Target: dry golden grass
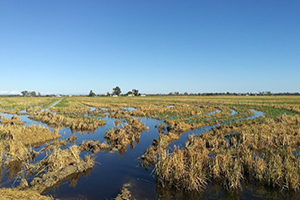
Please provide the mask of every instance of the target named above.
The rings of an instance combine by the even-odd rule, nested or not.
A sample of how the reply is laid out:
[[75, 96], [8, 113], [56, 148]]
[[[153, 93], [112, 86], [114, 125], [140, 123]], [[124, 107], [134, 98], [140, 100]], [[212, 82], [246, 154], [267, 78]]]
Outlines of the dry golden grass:
[[3, 102], [0, 105], [1, 108], [6, 110], [15, 109], [9, 113], [13, 113], [11, 114], [19, 113], [20, 110], [24, 110], [29, 108], [31, 107], [38, 106], [49, 103], [50, 102], [54, 102], [58, 100], [60, 98], [50, 97], [5, 97], [1, 98], [0, 102]]
[[131, 199], [131, 194], [129, 190], [128, 189], [130, 186], [130, 184], [124, 184], [120, 190], [119, 194], [117, 196], [114, 200], [127, 200]]
[[[2, 125], [0, 125], [0, 146], [1, 161], [3, 158], [4, 162], [7, 166], [10, 162], [20, 162], [24, 163], [25, 162], [33, 156], [31, 149], [26, 146], [25, 145], [21, 140], [16, 137], [15, 137], [14, 126], [9, 125], [9, 127], [5, 127]], [[19, 127], [21, 126], [17, 126], [15, 127]]]
[[146, 128], [144, 123], [143, 123], [139, 120], [136, 118], [128, 118], [127, 117], [126, 122], [124, 127], [119, 120], [115, 122], [115, 127], [110, 130], [109, 130], [105, 133], [104, 137], [110, 145], [112, 151], [118, 150], [121, 155], [125, 152], [126, 152], [127, 146], [130, 145], [133, 149], [135, 140], [138, 144], [139, 142], [140, 135], [144, 130], [148, 130], [148, 127]]
[[88, 107], [84, 105], [79, 102], [77, 102], [74, 98], [64, 97], [60, 102], [50, 109], [52, 112], [56, 112], [60, 113], [69, 112], [86, 111], [90, 109]]
[[27, 146], [30, 145], [41, 144], [46, 142], [52, 140], [59, 138], [60, 136], [57, 131], [51, 132], [49, 129], [39, 125], [24, 126], [14, 125], [7, 125], [9, 126], [0, 125], [0, 134], [2, 135], [6, 135], [12, 137], [13, 140], [18, 141]]
[[89, 156], [85, 156], [85, 161], [80, 158], [80, 149], [77, 145], [73, 145], [68, 149], [56, 149], [50, 153], [50, 155], [46, 158], [34, 165], [29, 165], [29, 169], [31, 173], [36, 174], [36, 176], [30, 183], [31, 189], [39, 191], [40, 193], [44, 192], [48, 188], [54, 186], [54, 185], [72, 174], [84, 172], [94, 167], [94, 160]]
[[160, 152], [158, 162], [156, 166], [156, 173], [161, 184], [166, 186], [178, 188], [182, 187], [188, 190], [200, 190], [204, 189], [207, 183], [206, 176], [205, 166], [208, 161], [208, 151], [202, 147], [196, 151], [175, 149], [173, 153], [170, 156], [167, 150]]
[[9, 139], [1, 142], [2, 149], [2, 154], [6, 163], [12, 162], [15, 161], [22, 161], [24, 162], [31, 158], [33, 155], [31, 154], [31, 150], [26, 147], [22, 142], [14, 140]]
[[194, 105], [204, 104], [208, 102], [211, 104], [216, 104], [231, 105], [235, 104], [246, 105], [281, 105], [279, 104], [294, 105], [299, 104], [300, 100], [300, 96], [149, 96], [145, 97], [120, 97], [116, 98], [110, 97], [92, 97], [94, 98], [86, 97], [73, 97], [76, 101], [88, 104], [94, 107], [106, 107], [111, 105], [126, 106], [134, 107], [148, 104], [165, 106], [172, 105], [176, 106], [186, 104]]
[[[168, 129], [168, 133], [164, 133], [165, 127], [159, 126], [160, 137], [153, 140], [153, 145], [148, 148], [142, 157], [142, 161], [149, 161], [145, 166], [156, 164], [156, 172], [159, 183], [164, 186], [179, 188], [183, 188], [187, 190], [203, 190], [209, 180], [221, 185], [228, 190], [233, 190], [241, 188], [247, 183], [257, 182], [286, 190], [299, 190], [300, 182], [300, 158], [298, 154], [300, 143], [300, 97], [243, 97], [221, 96], [191, 96], [187, 97], [177, 96], [168, 96], [164, 97], [136, 97], [132, 98], [124, 97], [113, 98], [105, 97], [77, 97], [67, 98], [51, 110], [61, 112], [57, 116], [52, 113], [36, 113], [37, 109], [30, 109], [36, 120], [58, 127], [62, 126], [69, 127], [74, 130], [94, 130], [99, 126], [103, 125], [103, 121], [77, 116], [80, 114], [101, 115], [108, 111], [109, 117], [126, 119], [128, 123], [123, 126], [117, 123], [114, 129], [107, 131], [105, 137], [113, 150], [118, 150], [121, 154], [126, 151], [128, 145], [134, 148], [134, 141], [139, 142], [139, 134], [146, 128], [139, 120], [129, 118], [134, 116], [143, 117], [151, 117], [157, 119], [164, 119]], [[66, 168], [78, 169], [85, 165], [79, 158], [79, 152], [86, 148], [71, 147], [67, 150], [55, 149], [49, 157], [42, 161], [37, 169], [42, 172], [41, 176], [50, 177], [51, 181], [46, 182], [42, 180], [42, 186], [37, 190], [41, 191], [57, 182], [48, 172], [57, 173], [61, 179], [72, 171], [60, 173]], [[22, 140], [22, 126], [17, 126], [18, 119], [4, 119], [2, 126], [12, 131], [4, 132], [0, 153], [4, 159], [11, 156], [11, 160], [21, 160], [31, 155], [25, 145], [32, 144]], [[258, 119], [219, 126], [199, 137], [190, 136], [184, 148], [180, 149], [175, 148], [170, 154], [167, 149], [170, 142], [178, 139], [183, 132], [204, 126], [241, 118], [247, 117], [253, 114], [248, 108], [254, 108], [266, 112], [270, 108], [279, 112], [279, 117], [270, 119], [267, 115]], [[33, 102], [24, 103], [4, 98], [2, 106], [16, 109], [10, 112], [18, 112], [22, 108], [29, 107]], [[138, 110], [126, 112], [122, 107], [133, 107]], [[235, 110], [239, 114], [229, 117], [231, 109]], [[91, 113], [87, 106], [99, 108]], [[217, 110], [222, 110], [209, 116], [204, 115]], [[295, 116], [283, 115], [280, 112], [295, 114]], [[87, 164], [92, 159], [87, 158]], [[78, 168], [73, 168], [74, 163]], [[104, 106], [107, 110], [101, 110]], [[175, 107], [166, 108], [171, 105]]]
[[[20, 119], [17, 117], [12, 117], [15, 119], [4, 120], [4, 125], [0, 125], [0, 154], [1, 156], [0, 161], [4, 160], [4, 165], [9, 167], [9, 169], [14, 166], [13, 163], [17, 163], [21, 166], [25, 165], [30, 159], [37, 154], [31, 148], [32, 145], [44, 143], [47, 141], [55, 139], [60, 137], [57, 131], [53, 132], [49, 131], [49, 129], [41, 126], [37, 126], [33, 125], [29, 127], [27, 126], [17, 125]], [[9, 121], [9, 123], [5, 122]]]
[[155, 169], [160, 183], [171, 187], [184, 188], [190, 190], [202, 190], [207, 182], [213, 180], [222, 185], [229, 190], [241, 188], [245, 182], [251, 182], [254, 180], [261, 182], [273, 187], [278, 187], [284, 190], [299, 190], [300, 182], [300, 157], [294, 154], [299, 151], [300, 139], [300, 120], [299, 116], [292, 116], [282, 115], [274, 120], [265, 118], [265, 122], [259, 123], [252, 120], [249, 124], [242, 123], [231, 126], [221, 126], [214, 129], [213, 131], [207, 132], [200, 136], [194, 138], [190, 136], [188, 141], [183, 149], [176, 149], [171, 153], [165, 150], [159, 152], [159, 159]]
[[71, 130], [90, 131], [94, 131], [100, 126], [101, 126], [105, 125], [105, 121], [101, 119], [92, 118], [84, 117], [70, 117], [63, 115], [58, 114], [54, 114], [50, 112], [39, 112], [34, 114], [31, 118], [37, 121], [40, 121], [49, 125], [53, 127], [65, 127], [73, 129]]
[[105, 151], [109, 149], [111, 147], [108, 144], [104, 142], [105, 143], [101, 143], [98, 141], [94, 140], [90, 140], [88, 141], [83, 141], [79, 146], [80, 151], [89, 151], [93, 153], [98, 153], [100, 151]]
[[1, 200], [53, 200], [53, 198], [52, 197], [40, 195], [37, 191], [31, 190], [20, 190], [16, 189], [0, 188], [0, 196]]
[[0, 124], [5, 125], [23, 125], [23, 123], [20, 119], [19, 116], [13, 116], [13, 117], [9, 119], [5, 118], [5, 116], [0, 116]]
[[82, 158], [79, 157], [80, 151], [77, 145], [73, 145], [68, 149], [65, 150], [59, 149], [54, 150], [47, 159], [41, 161], [41, 167], [43, 170], [43, 167], [47, 167], [47, 171], [58, 171], [72, 164], [76, 163], [80, 163], [81, 159]]

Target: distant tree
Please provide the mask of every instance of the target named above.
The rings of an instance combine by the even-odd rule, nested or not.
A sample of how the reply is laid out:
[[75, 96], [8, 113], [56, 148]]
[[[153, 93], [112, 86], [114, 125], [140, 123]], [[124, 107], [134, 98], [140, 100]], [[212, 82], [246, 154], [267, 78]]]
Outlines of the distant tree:
[[90, 92], [88, 96], [93, 97], [95, 96], [95, 92], [94, 94], [92, 90], [90, 90]]
[[138, 96], [139, 94], [139, 90], [136, 89], [132, 89], [132, 94], [133, 92], [134, 96]]
[[186, 96], [189, 94], [186, 92], [183, 94]]
[[128, 91], [126, 95], [129, 96], [127, 95], [132, 95], [134, 93], [132, 91]]
[[121, 90], [117, 85], [116, 88], [113, 88], [113, 95], [118, 95], [118, 97], [121, 93]]
[[33, 90], [30, 94], [30, 96], [35, 97], [36, 97], [36, 92], [34, 91]]
[[26, 91], [23, 91], [21, 92], [24, 97], [27, 96], [28, 96], [28, 91], [24, 90]]
[[39, 91], [38, 94], [39, 98], [41, 95], [41, 93]]
[[110, 94], [111, 93], [107, 92], [107, 96], [110, 96]]

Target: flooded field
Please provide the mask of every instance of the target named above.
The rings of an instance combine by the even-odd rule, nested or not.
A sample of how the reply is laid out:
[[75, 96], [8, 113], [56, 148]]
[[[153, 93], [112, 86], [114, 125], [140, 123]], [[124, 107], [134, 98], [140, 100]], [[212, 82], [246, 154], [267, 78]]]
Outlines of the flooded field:
[[53, 98], [35, 97], [37, 98], [0, 98], [1, 174], [1, 190], [15, 188], [14, 193], [25, 191], [34, 191], [48, 197], [68, 200], [73, 199], [113, 199], [117, 197], [121, 199], [280, 199], [299, 199], [300, 169], [300, 101], [300, 97], [136, 97], [132, 98], [122, 97], [115, 98], [105, 97], [75, 97]]

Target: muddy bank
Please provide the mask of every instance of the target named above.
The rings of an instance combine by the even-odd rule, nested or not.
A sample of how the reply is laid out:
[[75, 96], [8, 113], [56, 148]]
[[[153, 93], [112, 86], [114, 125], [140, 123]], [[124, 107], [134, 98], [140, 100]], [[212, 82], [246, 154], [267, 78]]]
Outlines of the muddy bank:
[[79, 157], [81, 152], [79, 146], [74, 145], [67, 149], [63, 149], [65, 150], [59, 149], [55, 150], [51, 153], [49, 157], [41, 161], [35, 165], [30, 165], [30, 173], [37, 174], [35, 178], [30, 182], [30, 188], [37, 191], [41, 193], [45, 191], [48, 188], [53, 186], [60, 181], [71, 175], [71, 174], [84, 172], [94, 167], [94, 160], [89, 156], [85, 156], [85, 161]]
[[36, 191], [32, 190], [20, 190], [16, 188], [14, 189], [4, 188], [0, 188], [0, 194], [1, 200], [54, 200], [53, 198], [49, 196], [45, 196], [41, 195]]
[[131, 194], [129, 190], [128, 189], [130, 186], [130, 184], [124, 184], [122, 188], [121, 188], [119, 193], [115, 199], [116, 200], [130, 200], [131, 198]]
[[98, 153], [100, 151], [105, 151], [109, 149], [111, 147], [108, 144], [104, 143], [101, 144], [99, 141], [92, 140], [90, 141], [85, 141], [81, 144], [79, 146], [79, 150], [82, 151], [89, 151], [93, 153]]

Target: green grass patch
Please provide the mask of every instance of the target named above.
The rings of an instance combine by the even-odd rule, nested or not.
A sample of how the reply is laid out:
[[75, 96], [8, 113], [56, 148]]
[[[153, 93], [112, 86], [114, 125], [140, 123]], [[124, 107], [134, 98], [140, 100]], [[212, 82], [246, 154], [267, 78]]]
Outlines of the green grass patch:
[[55, 107], [69, 107], [69, 101], [65, 98], [63, 98], [59, 103], [54, 106]]

